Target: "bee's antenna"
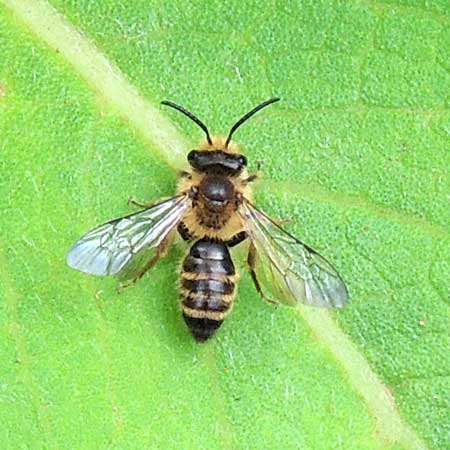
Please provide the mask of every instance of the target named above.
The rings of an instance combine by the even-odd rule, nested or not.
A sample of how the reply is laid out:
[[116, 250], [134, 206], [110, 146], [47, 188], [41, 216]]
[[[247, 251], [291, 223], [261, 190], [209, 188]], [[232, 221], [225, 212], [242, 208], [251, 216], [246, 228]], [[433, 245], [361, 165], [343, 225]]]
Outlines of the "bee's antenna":
[[201, 121], [193, 114], [187, 110], [183, 107], [170, 101], [162, 101], [161, 104], [171, 107], [179, 111], [188, 117], [193, 121], [206, 133], [206, 137], [209, 145], [212, 145], [212, 141], [208, 130], [205, 124]]
[[229, 133], [225, 143], [225, 149], [227, 148], [233, 134], [236, 130], [239, 127], [247, 120], [257, 112], [263, 108], [271, 104], [280, 100], [281, 99], [276, 97], [265, 101], [247, 113], [240, 119], [234, 124]]

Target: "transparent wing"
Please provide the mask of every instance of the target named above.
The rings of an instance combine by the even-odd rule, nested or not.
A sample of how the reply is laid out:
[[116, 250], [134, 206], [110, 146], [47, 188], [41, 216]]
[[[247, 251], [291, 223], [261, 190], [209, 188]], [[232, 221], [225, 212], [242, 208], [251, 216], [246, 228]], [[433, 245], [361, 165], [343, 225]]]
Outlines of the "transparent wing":
[[296, 239], [280, 227], [267, 216], [252, 205], [246, 200], [240, 209], [240, 213], [246, 225], [246, 230], [256, 250], [255, 271], [263, 293], [268, 290], [273, 296], [274, 300], [293, 306], [300, 303], [312, 306], [327, 307], [342, 307], [348, 302], [348, 294], [345, 284], [331, 264], [312, 249]]
[[124, 279], [130, 278], [135, 271], [149, 260], [155, 254], [158, 247], [169, 234], [176, 228], [190, 204], [190, 199], [186, 196], [177, 196], [146, 209], [106, 223], [95, 228], [79, 239], [70, 250], [67, 256], [67, 264], [71, 267], [80, 271], [96, 275], [116, 275]]

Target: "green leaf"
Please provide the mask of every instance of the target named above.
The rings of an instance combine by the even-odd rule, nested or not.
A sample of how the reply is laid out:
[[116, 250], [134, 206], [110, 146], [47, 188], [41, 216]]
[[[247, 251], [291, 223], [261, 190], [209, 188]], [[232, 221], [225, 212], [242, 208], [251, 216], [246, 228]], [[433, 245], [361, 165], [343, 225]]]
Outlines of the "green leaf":
[[[0, 12], [0, 206], [0, 334], [0, 435], [3, 449], [104, 448], [174, 448], [430, 449], [450, 448], [450, 288], [449, 174], [450, 92], [450, 9], [447, 2], [394, 1], [378, 2], [307, 1], [264, 4], [260, 2], [114, 2], [110, 0], [3, 0]], [[132, 212], [126, 201], [130, 195], [149, 202], [174, 193], [176, 173], [192, 143], [204, 138], [197, 127], [181, 115], [157, 107], [163, 98], [179, 102], [193, 111], [215, 132], [225, 133], [236, 119], [259, 102], [277, 94], [283, 101], [258, 114], [234, 135], [249, 157], [251, 171], [261, 160], [264, 177], [255, 189], [258, 205], [274, 217], [293, 221], [285, 227], [333, 261], [350, 288], [350, 305], [337, 312], [272, 307], [260, 301], [244, 269], [233, 313], [213, 340], [204, 346], [194, 343], [181, 320], [177, 299], [178, 263], [185, 249], [176, 246], [135, 288], [117, 295], [114, 280], [90, 277], [65, 267], [65, 255], [72, 242], [97, 223]]]

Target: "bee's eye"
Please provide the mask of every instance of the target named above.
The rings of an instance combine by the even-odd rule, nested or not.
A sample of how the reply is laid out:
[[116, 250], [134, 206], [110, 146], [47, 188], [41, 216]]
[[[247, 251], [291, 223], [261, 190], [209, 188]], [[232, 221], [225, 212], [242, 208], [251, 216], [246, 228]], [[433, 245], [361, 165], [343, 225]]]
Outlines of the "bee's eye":
[[247, 158], [245, 156], [241, 155], [240, 155], [238, 159], [239, 164], [242, 168], [243, 167], [247, 166]]
[[198, 169], [200, 153], [198, 150], [191, 150], [188, 154], [187, 158], [189, 163], [192, 167], [197, 167]]
[[198, 160], [198, 154], [199, 152], [195, 150], [192, 150], [188, 153], [187, 158], [188, 162], [192, 164], [193, 163]]

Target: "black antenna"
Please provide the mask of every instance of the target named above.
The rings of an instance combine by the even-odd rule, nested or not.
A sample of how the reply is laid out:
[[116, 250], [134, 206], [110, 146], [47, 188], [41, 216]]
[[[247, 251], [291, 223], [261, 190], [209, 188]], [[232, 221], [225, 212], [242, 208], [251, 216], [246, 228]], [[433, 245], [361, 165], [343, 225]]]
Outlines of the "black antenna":
[[161, 104], [174, 108], [188, 117], [193, 121], [206, 133], [206, 137], [209, 144], [210, 145], [212, 145], [212, 141], [208, 130], [205, 124], [201, 121], [193, 114], [181, 106], [170, 101], [162, 101]]
[[225, 143], [225, 148], [226, 150], [233, 134], [236, 130], [239, 127], [247, 120], [257, 112], [267, 106], [271, 104], [280, 100], [281, 99], [276, 97], [268, 100], [262, 103], [247, 113], [240, 119], [234, 124], [229, 133]]

